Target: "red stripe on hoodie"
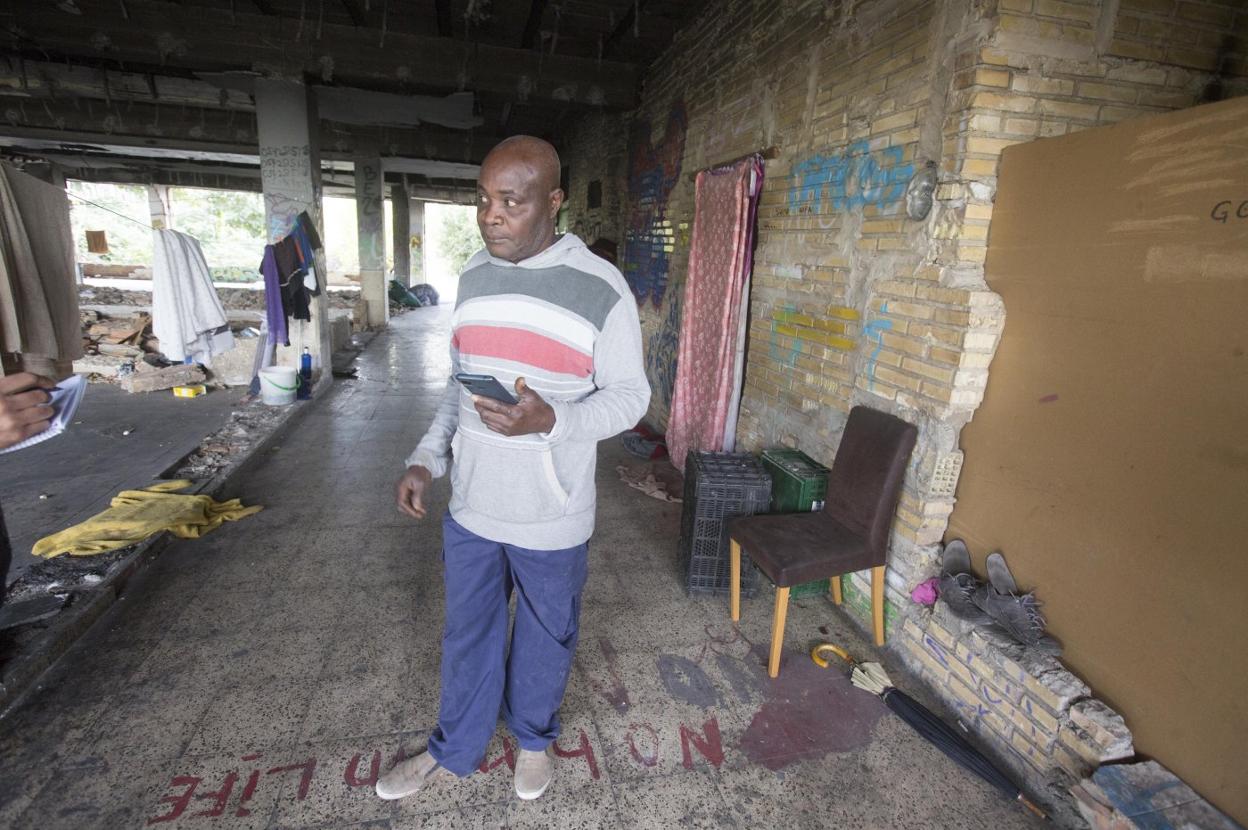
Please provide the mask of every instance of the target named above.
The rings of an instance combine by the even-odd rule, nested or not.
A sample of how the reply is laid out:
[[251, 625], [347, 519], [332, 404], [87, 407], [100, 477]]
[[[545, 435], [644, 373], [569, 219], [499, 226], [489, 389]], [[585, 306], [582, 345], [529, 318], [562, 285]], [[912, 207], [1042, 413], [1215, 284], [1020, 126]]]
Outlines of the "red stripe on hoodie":
[[456, 329], [452, 341], [461, 354], [502, 359], [525, 364], [550, 372], [574, 375], [580, 377], [588, 377], [593, 374], [594, 366], [592, 356], [579, 351], [561, 342], [531, 331], [499, 326], [475, 325], [465, 325]]

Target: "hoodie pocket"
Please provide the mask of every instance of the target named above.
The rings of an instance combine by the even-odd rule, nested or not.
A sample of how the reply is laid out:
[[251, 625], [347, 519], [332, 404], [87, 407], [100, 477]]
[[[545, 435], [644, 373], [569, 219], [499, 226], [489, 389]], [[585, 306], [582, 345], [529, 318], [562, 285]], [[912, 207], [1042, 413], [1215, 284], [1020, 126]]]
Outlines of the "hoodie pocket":
[[497, 520], [512, 523], [532, 523], [556, 519], [566, 514], [569, 495], [558, 478], [549, 444], [524, 443], [520, 447], [479, 441], [458, 431], [453, 441], [454, 465], [452, 476], [452, 485], [457, 495], [473, 511]]

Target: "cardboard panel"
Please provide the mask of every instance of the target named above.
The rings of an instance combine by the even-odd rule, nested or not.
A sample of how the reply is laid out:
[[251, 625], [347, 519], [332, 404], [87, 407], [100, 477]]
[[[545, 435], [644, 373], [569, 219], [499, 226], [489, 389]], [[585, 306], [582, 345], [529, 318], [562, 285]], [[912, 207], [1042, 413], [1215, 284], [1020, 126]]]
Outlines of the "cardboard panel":
[[981, 571], [985, 554], [1000, 548], [1024, 588], [1037, 586], [1054, 634], [1064, 643], [1066, 663], [1127, 719], [1139, 751], [1160, 760], [1239, 822], [1248, 824], [1248, 788], [1243, 785], [1248, 759], [1248, 622], [1248, 100], [1240, 99], [1009, 148], [1004, 154], [987, 259], [987, 283], [1004, 298], [1007, 316], [1003, 339], [992, 365], [984, 404], [961, 436], [966, 458], [948, 536], [966, 538]]

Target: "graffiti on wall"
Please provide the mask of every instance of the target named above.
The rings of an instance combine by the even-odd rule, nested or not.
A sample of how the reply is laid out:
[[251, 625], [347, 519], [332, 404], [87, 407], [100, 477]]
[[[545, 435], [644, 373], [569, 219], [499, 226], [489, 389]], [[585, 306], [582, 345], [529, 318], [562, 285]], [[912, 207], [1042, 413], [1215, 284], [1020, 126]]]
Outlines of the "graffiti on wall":
[[259, 152], [260, 156], [261, 177], [264, 193], [268, 242], [275, 242], [288, 234], [293, 226], [295, 219], [301, 211], [312, 209], [317, 199], [312, 186], [311, 157], [309, 145], [278, 145], [261, 147]]
[[670, 112], [663, 139], [656, 147], [651, 141], [651, 125], [642, 119], [635, 124], [630, 138], [628, 184], [630, 208], [624, 238], [622, 271], [640, 305], [649, 299], [657, 309], [661, 305], [666, 290], [670, 257], [675, 247], [676, 235], [672, 224], [666, 216], [669, 196], [680, 178], [687, 125], [684, 103], [680, 101]]
[[792, 184], [788, 198], [790, 213], [817, 213], [851, 211], [871, 206], [884, 213], [901, 204], [909, 180], [915, 172], [915, 165], [905, 161], [903, 147], [891, 147], [871, 152], [866, 141], [850, 143], [844, 150], [829, 155], [815, 154], [793, 165], [791, 174]]
[[667, 312], [659, 326], [649, 337], [646, 352], [646, 362], [647, 376], [665, 411], [670, 411], [676, 374], [681, 318], [681, 296], [675, 292], [670, 299]]

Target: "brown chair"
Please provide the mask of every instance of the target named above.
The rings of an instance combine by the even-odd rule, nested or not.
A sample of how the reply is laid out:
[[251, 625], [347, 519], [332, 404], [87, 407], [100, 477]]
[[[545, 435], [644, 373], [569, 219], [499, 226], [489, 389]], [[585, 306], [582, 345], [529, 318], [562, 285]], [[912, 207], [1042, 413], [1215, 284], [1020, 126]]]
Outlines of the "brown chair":
[[908, 461], [917, 439], [916, 427], [889, 414], [858, 405], [851, 410], [830, 474], [824, 510], [811, 513], [758, 515], [730, 520], [730, 619], [739, 621], [741, 553], [743, 549], [777, 587], [768, 671], [771, 678], [777, 678], [790, 588], [797, 584], [829, 578], [834, 603], [841, 604], [841, 575], [871, 568], [873, 624], [876, 645], [884, 645], [884, 603], [885, 565], [891, 525]]

